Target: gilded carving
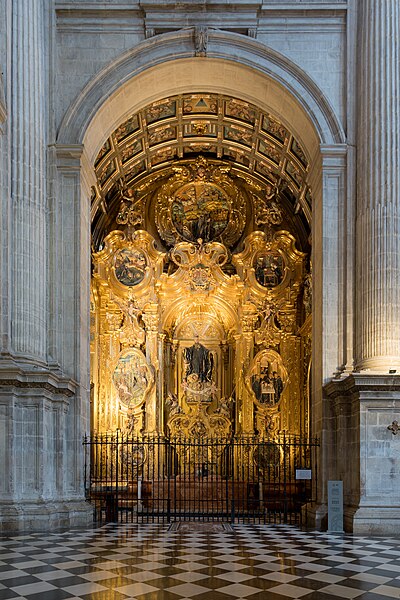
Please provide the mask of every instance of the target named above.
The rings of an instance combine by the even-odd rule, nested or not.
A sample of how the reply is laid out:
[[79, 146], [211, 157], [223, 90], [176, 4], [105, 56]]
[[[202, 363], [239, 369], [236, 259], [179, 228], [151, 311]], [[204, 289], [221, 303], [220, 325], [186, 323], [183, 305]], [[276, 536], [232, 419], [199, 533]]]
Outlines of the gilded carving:
[[[305, 312], [297, 310], [305, 295], [304, 272], [305, 255], [297, 250], [294, 237], [286, 231], [272, 231], [282, 220], [283, 210], [279, 202], [279, 184], [263, 185], [247, 175], [237, 176], [229, 166], [200, 157], [174, 164], [153, 186], [149, 178], [139, 186], [126, 188], [117, 218], [124, 229], [113, 231], [105, 237], [102, 250], [93, 254], [93, 351], [97, 374], [93, 401], [96, 405], [96, 427], [111, 429], [118, 427], [128, 433], [178, 436], [185, 438], [256, 434], [274, 439], [286, 426], [299, 433], [305, 413], [303, 362], [299, 329]], [[251, 117], [251, 106], [232, 103], [229, 109], [236, 119]], [[145, 227], [149, 217], [154, 218], [152, 234], [135, 226]], [[169, 118], [166, 103], [154, 119]], [[133, 215], [140, 206], [141, 222]], [[262, 464], [272, 459], [267, 450]], [[211, 95], [205, 103], [211, 111]], [[202, 101], [200, 96], [193, 99], [194, 104]]]
[[312, 310], [312, 276], [311, 271], [305, 275], [303, 285], [303, 303], [306, 315], [307, 316], [311, 314]]

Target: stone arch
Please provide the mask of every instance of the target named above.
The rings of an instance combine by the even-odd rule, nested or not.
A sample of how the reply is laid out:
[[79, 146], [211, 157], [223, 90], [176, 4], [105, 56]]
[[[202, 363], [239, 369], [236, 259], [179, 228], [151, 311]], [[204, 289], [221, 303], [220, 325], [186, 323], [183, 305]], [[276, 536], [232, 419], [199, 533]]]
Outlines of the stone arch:
[[[287, 58], [252, 39], [237, 34], [210, 30], [208, 38], [207, 58], [194, 56], [193, 27], [146, 40], [111, 63], [89, 82], [68, 109], [58, 129], [56, 147], [59, 177], [66, 182], [60, 186], [66, 199], [70, 193], [71, 172], [76, 183], [74, 207], [81, 212], [76, 221], [81, 227], [79, 237], [81, 257], [78, 281], [86, 281], [85, 285], [74, 290], [80, 298], [81, 323], [87, 324], [80, 331], [80, 351], [84, 357], [79, 366], [80, 375], [86, 374], [89, 314], [84, 313], [88, 305], [89, 255], [90, 246], [88, 222], [90, 185], [95, 182], [93, 168], [94, 159], [108, 135], [130, 114], [152, 102], [172, 94], [207, 90], [217, 93], [232, 95], [256, 105], [274, 115], [290, 129], [303, 146], [308, 156], [310, 165], [309, 179], [314, 202], [313, 223], [313, 275], [317, 283], [314, 289], [313, 328], [313, 411], [314, 433], [320, 434], [324, 427], [324, 411], [322, 399], [322, 386], [334, 372], [343, 368], [352, 361], [347, 349], [340, 349], [339, 339], [346, 325], [339, 320], [346, 307], [339, 285], [330, 289], [328, 302], [327, 285], [329, 277], [338, 282], [345, 276], [340, 272], [339, 257], [344, 247], [342, 241], [344, 227], [338, 217], [338, 207], [345, 198], [346, 149], [345, 134], [338, 117], [318, 85], [300, 68]], [[324, 334], [327, 324], [340, 323], [326, 341]], [[353, 333], [349, 328], [345, 335], [349, 341]]]
[[299, 67], [279, 53], [250, 38], [237, 34], [215, 30], [209, 31], [207, 57], [194, 57], [193, 27], [179, 31], [150, 38], [122, 55], [111, 63], [89, 82], [66, 112], [58, 130], [57, 144], [84, 144], [88, 158], [92, 160], [106, 137], [129, 112], [138, 108], [143, 104], [170, 94], [207, 85], [215, 92], [234, 94], [273, 112], [281, 120], [288, 125], [309, 151], [311, 159], [318, 144], [335, 144], [344, 142], [345, 136], [343, 129], [328, 100], [312, 79]]

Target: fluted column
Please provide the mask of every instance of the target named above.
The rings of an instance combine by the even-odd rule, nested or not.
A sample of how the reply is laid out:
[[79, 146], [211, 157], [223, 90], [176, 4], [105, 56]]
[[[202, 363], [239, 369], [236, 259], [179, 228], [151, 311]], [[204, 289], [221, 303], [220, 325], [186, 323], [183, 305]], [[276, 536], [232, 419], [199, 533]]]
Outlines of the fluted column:
[[12, 271], [13, 285], [12, 308], [12, 349], [17, 355], [42, 362], [46, 359], [47, 312], [46, 307], [47, 272], [46, 255], [46, 111], [47, 104], [45, 79], [47, 71], [45, 33], [46, 20], [45, 7], [46, 0], [12, 0], [12, 66], [11, 81], [12, 111], [10, 124], [11, 144], [11, 198], [13, 207], [12, 222], [13, 256]]
[[400, 369], [400, 62], [400, 0], [359, 0], [359, 65], [358, 105], [359, 115], [357, 148], [358, 156], [357, 179], [357, 255], [356, 278], [357, 312], [356, 366], [359, 370], [368, 369], [387, 373], [390, 368]]

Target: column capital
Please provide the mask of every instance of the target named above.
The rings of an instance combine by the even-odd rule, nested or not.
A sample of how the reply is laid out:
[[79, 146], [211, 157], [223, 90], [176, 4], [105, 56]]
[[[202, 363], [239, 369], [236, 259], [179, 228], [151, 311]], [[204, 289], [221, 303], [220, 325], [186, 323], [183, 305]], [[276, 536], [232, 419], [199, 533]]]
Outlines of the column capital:
[[54, 144], [49, 146], [49, 149], [53, 149], [55, 152], [57, 168], [62, 169], [66, 169], [70, 170], [73, 169], [80, 170], [81, 166], [81, 161], [84, 149], [83, 144]]

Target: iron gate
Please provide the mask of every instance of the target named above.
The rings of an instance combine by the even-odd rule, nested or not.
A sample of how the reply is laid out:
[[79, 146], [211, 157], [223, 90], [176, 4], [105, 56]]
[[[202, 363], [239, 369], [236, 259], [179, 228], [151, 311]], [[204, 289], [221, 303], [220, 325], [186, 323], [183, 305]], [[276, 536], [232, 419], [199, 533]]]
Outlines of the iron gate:
[[186, 520], [213, 520], [235, 522], [280, 523], [301, 523], [302, 508], [315, 499], [317, 480], [316, 448], [319, 440], [283, 435], [277, 439], [248, 438], [170, 439], [162, 437], [134, 437], [117, 432], [113, 434], [96, 435], [84, 438], [85, 458], [85, 480], [86, 498], [94, 504], [95, 518], [98, 522], [156, 522]]

